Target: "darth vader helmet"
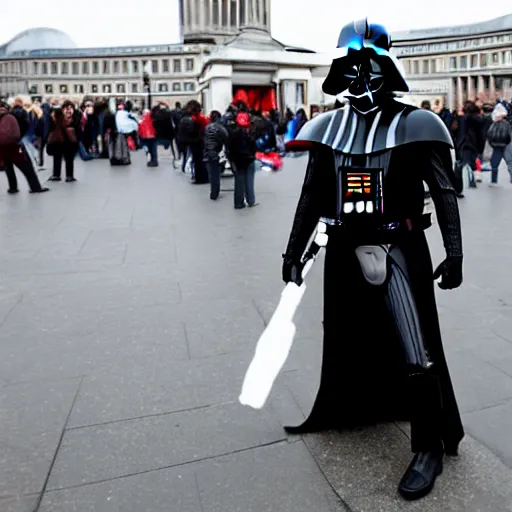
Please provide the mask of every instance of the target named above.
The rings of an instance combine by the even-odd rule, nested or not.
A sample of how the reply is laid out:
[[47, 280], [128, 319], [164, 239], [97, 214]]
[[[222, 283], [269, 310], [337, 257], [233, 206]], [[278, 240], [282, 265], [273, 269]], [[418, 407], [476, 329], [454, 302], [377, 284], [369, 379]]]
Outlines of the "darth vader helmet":
[[383, 26], [376, 24], [368, 24], [367, 18], [347, 24], [341, 31], [338, 42], [338, 56], [334, 59], [327, 77], [323, 84], [323, 90], [326, 94], [337, 96], [341, 93], [349, 100], [353, 108], [364, 115], [377, 109], [384, 98], [392, 92], [408, 92], [409, 90], [397, 59], [390, 54], [391, 40], [387, 31]]

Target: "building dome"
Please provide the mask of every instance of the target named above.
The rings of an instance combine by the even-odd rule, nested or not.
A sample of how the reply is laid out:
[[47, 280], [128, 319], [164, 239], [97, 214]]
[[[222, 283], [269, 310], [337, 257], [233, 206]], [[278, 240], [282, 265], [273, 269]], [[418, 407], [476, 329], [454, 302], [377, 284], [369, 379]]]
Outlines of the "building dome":
[[78, 47], [69, 36], [60, 30], [49, 28], [33, 28], [20, 33], [13, 38], [4, 46], [0, 48], [0, 52], [7, 55], [14, 54], [21, 52], [29, 52], [38, 50], [74, 49]]

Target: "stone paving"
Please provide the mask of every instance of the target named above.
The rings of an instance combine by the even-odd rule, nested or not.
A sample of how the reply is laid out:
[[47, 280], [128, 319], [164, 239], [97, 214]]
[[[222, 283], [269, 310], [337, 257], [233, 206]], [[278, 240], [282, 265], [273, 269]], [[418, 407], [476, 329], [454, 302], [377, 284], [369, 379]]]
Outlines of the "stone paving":
[[[8, 196], [0, 173], [0, 497], [0, 512], [187, 512], [484, 511], [512, 511], [512, 273], [507, 270], [512, 256], [512, 187], [507, 183], [503, 188], [471, 190], [460, 204], [464, 223], [466, 280], [460, 291], [438, 294], [447, 355], [468, 434], [458, 459], [449, 459], [432, 495], [419, 503], [406, 504], [397, 496], [396, 485], [410, 459], [407, 425], [382, 425], [362, 430], [289, 437], [281, 426], [301, 422], [311, 406], [318, 383], [321, 354], [321, 262], [311, 271], [307, 293], [297, 319], [298, 332], [293, 351], [265, 409], [258, 412], [240, 406], [236, 400], [256, 342], [279, 299], [281, 260], [303, 176], [305, 159], [287, 159], [281, 174], [257, 174], [258, 208], [234, 211], [229, 189], [219, 203], [209, 201], [207, 187], [189, 185], [187, 176], [175, 170], [165, 155], [158, 169], [147, 169], [139, 152], [130, 168], [110, 168], [106, 161], [77, 162], [77, 184], [53, 183], [49, 194]], [[435, 263], [444, 256], [436, 227], [430, 231]], [[230, 189], [233, 182], [225, 178], [223, 188]]]

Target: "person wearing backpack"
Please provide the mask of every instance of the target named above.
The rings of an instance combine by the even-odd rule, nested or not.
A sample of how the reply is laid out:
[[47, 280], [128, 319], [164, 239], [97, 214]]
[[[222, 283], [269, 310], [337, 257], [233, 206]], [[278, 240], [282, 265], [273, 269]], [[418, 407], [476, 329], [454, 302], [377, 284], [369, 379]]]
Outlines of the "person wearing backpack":
[[[493, 122], [487, 133], [487, 138], [492, 149], [491, 164], [491, 170], [492, 170], [490, 187], [498, 184], [498, 176], [499, 166], [502, 160], [505, 156], [506, 147], [512, 142], [512, 127], [506, 119], [507, 115], [506, 109], [499, 103], [495, 108], [492, 114]], [[512, 181], [512, 174], [511, 176], [511, 183]]]
[[14, 168], [15, 165], [24, 175], [27, 180], [31, 193], [39, 193], [48, 191], [49, 189], [41, 186], [32, 164], [20, 143], [22, 135], [22, 129], [17, 119], [11, 112], [7, 103], [0, 101], [0, 167], [5, 169], [9, 187], [8, 193], [15, 194], [19, 192], [17, 180]]

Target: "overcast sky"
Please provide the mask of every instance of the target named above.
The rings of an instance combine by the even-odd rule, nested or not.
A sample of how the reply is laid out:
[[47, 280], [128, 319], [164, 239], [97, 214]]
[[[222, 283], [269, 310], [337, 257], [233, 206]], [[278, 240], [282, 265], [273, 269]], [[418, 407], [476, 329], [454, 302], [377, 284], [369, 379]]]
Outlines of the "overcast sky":
[[[491, 8], [484, 12], [482, 8], [485, 4], [476, 0], [360, 0], [272, 0], [272, 35], [283, 43], [319, 50], [326, 50], [335, 47], [340, 28], [347, 22], [367, 15], [369, 19], [385, 25], [390, 31], [447, 25], [465, 24], [486, 20], [510, 13], [512, 9], [504, 2], [493, 3]], [[81, 47], [115, 46], [145, 44], [172, 43], [179, 41], [178, 0], [88, 0], [71, 3], [67, 0], [22, 0], [23, 10], [14, 0], [7, 0], [2, 7], [2, 29], [0, 37], [6, 41], [27, 28], [44, 26], [64, 30]]]

